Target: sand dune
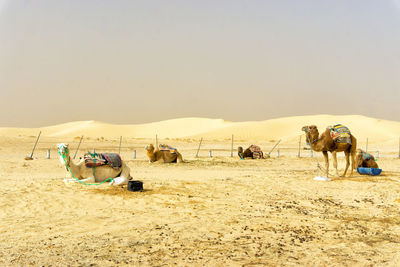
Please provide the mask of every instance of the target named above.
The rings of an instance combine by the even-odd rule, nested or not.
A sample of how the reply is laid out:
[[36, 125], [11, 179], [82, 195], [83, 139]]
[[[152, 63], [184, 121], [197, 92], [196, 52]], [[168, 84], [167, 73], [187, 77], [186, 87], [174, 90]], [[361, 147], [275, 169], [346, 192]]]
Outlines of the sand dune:
[[27, 128], [0, 128], [0, 136], [36, 135], [40, 129], [43, 135], [54, 137], [63, 137], [67, 136], [71, 137], [83, 135], [90, 137], [115, 137], [120, 135], [137, 138], [148, 138], [157, 135], [161, 138], [197, 138], [202, 137], [210, 139], [229, 139], [233, 133], [236, 139], [251, 140], [262, 140], [266, 141], [271, 140], [282, 139], [288, 141], [292, 141], [296, 139], [302, 134], [301, 127], [305, 125], [316, 124], [321, 132], [326, 126], [341, 123], [349, 127], [353, 134], [358, 138], [364, 139], [368, 137], [375, 142], [381, 142], [397, 140], [400, 135], [400, 122], [390, 121], [378, 119], [357, 115], [347, 115], [343, 116], [327, 115], [315, 115], [311, 116], [301, 116], [281, 118], [262, 121], [238, 122], [231, 122], [220, 119], [194, 118], [187, 118], [175, 119], [151, 123], [131, 125], [117, 125], [93, 121], [86, 121], [72, 122], [48, 127], [25, 129]]
[[[256, 122], [231, 122], [215, 119], [188, 118], [136, 125], [114, 125], [93, 121], [75, 122], [33, 129], [0, 128], [0, 226], [0, 266], [173, 266], [399, 266], [400, 258], [399, 180], [398, 137], [400, 133], [400, 123], [358, 116], [341, 116], [319, 115], [285, 118]], [[367, 136], [375, 143], [370, 150], [379, 148], [381, 156], [377, 162], [384, 172], [379, 176], [363, 176], [356, 173], [351, 178], [331, 176], [331, 182], [314, 181], [313, 177], [321, 174], [316, 164], [323, 162], [321, 153], [316, 153], [311, 159], [309, 151], [302, 152], [301, 157], [297, 157], [298, 139], [302, 125], [315, 124], [321, 128], [334, 123], [346, 124], [362, 143]], [[144, 183], [145, 192], [130, 192], [123, 188], [114, 188], [107, 185], [89, 186], [78, 184], [64, 184], [63, 179], [70, 176], [57, 157], [55, 143], [65, 139], [76, 149], [78, 140], [73, 137], [83, 135], [89, 137], [83, 143], [76, 160], [93, 147], [99, 152], [117, 152], [119, 135], [126, 135], [120, 154], [130, 168], [132, 177]], [[186, 164], [150, 164], [143, 148], [157, 133], [160, 138], [185, 137], [179, 140], [170, 140], [182, 153]], [[272, 139], [285, 138], [279, 158], [275, 153], [265, 160], [240, 160], [238, 156], [230, 157], [230, 135], [235, 134], [235, 146], [259, 140], [258, 144], [267, 151], [273, 147]], [[31, 149], [39, 129], [46, 138], [39, 143], [33, 160], [23, 160]], [[207, 138], [197, 159], [197, 142], [185, 138]], [[339, 173], [344, 172], [343, 152], [338, 159]], [[52, 148], [51, 159], [45, 158], [46, 150]], [[115, 137], [105, 141], [98, 140], [100, 136]], [[137, 150], [136, 158], [132, 159], [133, 148]], [[213, 157], [209, 158], [209, 150], [213, 150]]]

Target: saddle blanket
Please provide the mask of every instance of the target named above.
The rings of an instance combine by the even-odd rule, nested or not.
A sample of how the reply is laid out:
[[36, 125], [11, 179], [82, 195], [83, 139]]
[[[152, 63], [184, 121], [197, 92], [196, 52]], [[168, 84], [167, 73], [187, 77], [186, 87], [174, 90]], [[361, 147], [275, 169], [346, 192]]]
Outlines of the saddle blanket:
[[366, 152], [362, 151], [362, 157], [363, 161], [369, 161], [370, 159], [374, 159], [374, 157], [370, 154]]
[[249, 148], [250, 150], [253, 154], [253, 159], [262, 159], [263, 157], [263, 153], [259, 146], [253, 145], [252, 144]]
[[118, 170], [122, 165], [122, 161], [119, 155], [115, 153], [100, 153], [102, 154], [96, 153], [88, 153], [84, 155], [84, 158], [86, 167], [92, 168], [108, 164], [110, 166]]
[[328, 127], [330, 130], [330, 134], [333, 140], [337, 143], [342, 143], [351, 144], [351, 135], [350, 131], [347, 127], [340, 124], [339, 124], [332, 126]]
[[177, 149], [172, 147], [165, 144], [159, 144], [159, 150], [162, 151], [167, 151], [171, 153], [172, 154], [176, 154], [177, 150]]

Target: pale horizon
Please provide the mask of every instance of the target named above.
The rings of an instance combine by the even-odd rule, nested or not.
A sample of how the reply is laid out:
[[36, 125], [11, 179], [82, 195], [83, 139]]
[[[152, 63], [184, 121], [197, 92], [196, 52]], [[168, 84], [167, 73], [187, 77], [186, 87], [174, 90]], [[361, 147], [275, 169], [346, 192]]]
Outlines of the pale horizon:
[[137, 124], [189, 117], [212, 118], [233, 121], [260, 121], [283, 117], [325, 114], [340, 115], [358, 115], [400, 122], [400, 0], [376, 1], [347, 1], [323, 2], [315, 0], [299, 1], [203, 1], [199, 2], [187, 1], [20, 1], [0, 0], [0, 127], [40, 127], [75, 121], [93, 120], [116, 124]]

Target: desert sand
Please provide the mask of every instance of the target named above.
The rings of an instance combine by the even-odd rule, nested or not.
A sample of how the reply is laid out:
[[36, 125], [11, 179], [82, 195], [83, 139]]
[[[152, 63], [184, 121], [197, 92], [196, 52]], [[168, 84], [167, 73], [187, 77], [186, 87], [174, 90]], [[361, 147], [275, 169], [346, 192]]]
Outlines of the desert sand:
[[[161, 266], [165, 265], [194, 266], [391, 266], [400, 266], [400, 161], [398, 157], [400, 128], [400, 123], [353, 115], [347, 116], [318, 115], [276, 119], [259, 122], [231, 122], [220, 119], [187, 118], [137, 125], [115, 125], [93, 121], [75, 122], [34, 129], [0, 128], [0, 266]], [[384, 170], [381, 176], [363, 176], [355, 173], [353, 177], [332, 177], [332, 181], [314, 181], [313, 177], [320, 174], [316, 162], [323, 163], [322, 155], [305, 150], [304, 135], [301, 140], [300, 158], [297, 157], [302, 125], [316, 124], [320, 130], [335, 123], [344, 123], [358, 139], [358, 147], [365, 149], [368, 141], [368, 150], [375, 155], [379, 151], [378, 165]], [[145, 190], [141, 192], [132, 192], [106, 185], [88, 186], [77, 184], [64, 184], [63, 180], [69, 175], [57, 157], [56, 143], [70, 143], [71, 152], [75, 152], [81, 135], [85, 135], [76, 162], [86, 151], [94, 149], [98, 152], [118, 152], [119, 137], [123, 136], [121, 155], [130, 167], [134, 179], [143, 181]], [[187, 162], [182, 164], [150, 164], [145, 156], [144, 145], [155, 142], [156, 133], [160, 143], [167, 143], [178, 148]], [[267, 153], [278, 140], [283, 140], [268, 160], [240, 160], [235, 154], [231, 158], [231, 138], [234, 134], [234, 147], [258, 144]], [[32, 161], [23, 160], [30, 153], [39, 130], [42, 135]], [[344, 170], [344, 158], [341, 154], [338, 159], [340, 172]], [[200, 137], [204, 140], [198, 157], [195, 157]], [[51, 159], [46, 159], [46, 150], [51, 150]]]

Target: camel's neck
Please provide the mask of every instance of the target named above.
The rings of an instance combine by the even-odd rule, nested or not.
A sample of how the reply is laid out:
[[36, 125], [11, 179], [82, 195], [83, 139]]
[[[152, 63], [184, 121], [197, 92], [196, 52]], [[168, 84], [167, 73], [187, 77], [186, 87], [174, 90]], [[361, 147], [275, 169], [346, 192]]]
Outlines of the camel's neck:
[[314, 151], [318, 152], [325, 151], [327, 150], [326, 143], [327, 143], [325, 139], [326, 139], [324, 135], [325, 134], [320, 134], [322, 135], [311, 140], [309, 140], [310, 145]]
[[152, 162], [156, 161], [156, 157], [154, 151], [152, 152], [147, 151], [147, 154], [151, 162]]
[[69, 168], [71, 170], [73, 177], [78, 178], [79, 178], [80, 173], [79, 170], [79, 166], [76, 165], [71, 159], [69, 153], [67, 153], [65, 159], [60, 155], [60, 160], [63, 165], [66, 166], [66, 167], [69, 172]]

